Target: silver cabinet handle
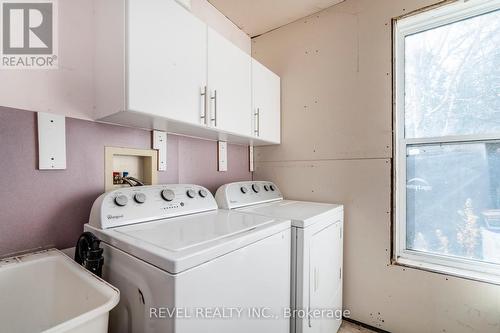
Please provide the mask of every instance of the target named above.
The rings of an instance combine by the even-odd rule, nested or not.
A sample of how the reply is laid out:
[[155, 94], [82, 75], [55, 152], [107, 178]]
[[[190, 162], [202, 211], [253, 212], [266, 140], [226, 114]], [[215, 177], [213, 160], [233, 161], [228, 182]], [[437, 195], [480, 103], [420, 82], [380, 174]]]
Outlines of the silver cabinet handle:
[[214, 126], [217, 127], [217, 90], [214, 90], [214, 95], [211, 97], [210, 97], [214, 102], [214, 117], [210, 119], [213, 123], [214, 121]]
[[257, 108], [256, 112], [254, 114], [256, 122], [254, 132], [256, 136], [260, 136], [260, 108]]
[[203, 96], [203, 112], [200, 116], [202, 123], [203, 124], [207, 125], [207, 111], [208, 97], [207, 86], [205, 85], [200, 95]]

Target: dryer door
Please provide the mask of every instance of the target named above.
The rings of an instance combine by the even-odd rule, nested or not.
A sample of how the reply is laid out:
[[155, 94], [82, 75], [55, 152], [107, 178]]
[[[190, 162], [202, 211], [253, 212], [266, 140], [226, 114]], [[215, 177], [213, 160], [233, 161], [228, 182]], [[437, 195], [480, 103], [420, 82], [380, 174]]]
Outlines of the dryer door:
[[339, 245], [341, 244], [340, 233], [340, 223], [335, 223], [316, 233], [311, 235], [310, 248], [310, 273], [309, 285], [310, 295], [309, 308], [313, 310], [317, 309], [323, 311], [317, 316], [310, 316], [308, 325], [312, 328], [311, 332], [335, 332], [340, 321], [335, 320], [330, 316], [335, 316], [335, 311], [341, 310], [341, 262]]
[[297, 274], [303, 277], [303, 282], [296, 281], [304, 286], [297, 285], [298, 293], [302, 288], [302, 297], [297, 296], [297, 307], [307, 309], [309, 316], [296, 320], [296, 332], [336, 332], [341, 325], [342, 302], [342, 229], [342, 221], [331, 221], [327, 224], [323, 223], [304, 229], [298, 229], [297, 242], [303, 241], [302, 261], [299, 253], [301, 246], [297, 247], [297, 259], [303, 263], [303, 272], [300, 272], [301, 268], [298, 261]]

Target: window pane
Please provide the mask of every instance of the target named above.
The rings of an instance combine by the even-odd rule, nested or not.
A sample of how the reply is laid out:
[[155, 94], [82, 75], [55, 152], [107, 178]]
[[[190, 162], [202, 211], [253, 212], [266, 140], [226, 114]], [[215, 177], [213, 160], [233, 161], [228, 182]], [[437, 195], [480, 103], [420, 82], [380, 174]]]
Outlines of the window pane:
[[407, 198], [407, 249], [475, 259], [500, 264], [500, 141], [490, 142], [408, 146], [407, 152], [407, 184], [406, 188]]
[[405, 40], [405, 137], [410, 138], [433, 137], [456, 135], [483, 134], [500, 133], [500, 11], [493, 12], [409, 36]]

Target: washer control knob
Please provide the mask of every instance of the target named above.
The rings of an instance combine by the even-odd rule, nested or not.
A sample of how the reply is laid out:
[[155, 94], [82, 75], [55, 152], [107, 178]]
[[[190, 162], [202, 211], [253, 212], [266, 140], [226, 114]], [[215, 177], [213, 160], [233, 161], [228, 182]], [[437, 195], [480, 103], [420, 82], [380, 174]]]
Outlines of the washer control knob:
[[247, 187], [243, 186], [240, 188], [240, 189], [243, 194], [246, 194], [248, 191]]
[[161, 192], [161, 194], [162, 198], [166, 201], [170, 201], [174, 200], [175, 196], [175, 194], [172, 190], [166, 189]]
[[255, 193], [258, 193], [260, 190], [260, 186], [256, 184], [254, 184], [253, 183], [252, 188]]
[[189, 198], [194, 198], [196, 196], [196, 192], [194, 190], [190, 189], [189, 188], [186, 193]]
[[121, 207], [126, 206], [128, 202], [128, 200], [127, 196], [123, 195], [118, 195], [114, 200], [115, 204]]
[[264, 185], [264, 189], [266, 192], [269, 191], [269, 186], [268, 185]]
[[271, 191], [275, 191], [275, 186], [274, 185], [270, 185], [269, 187]]
[[199, 193], [200, 197], [205, 198], [208, 194], [206, 190], [202, 189], [200, 189], [198, 193]]
[[134, 196], [135, 203], [136, 202], [140, 204], [143, 204], [146, 200], [146, 195], [143, 193], [136, 193]]

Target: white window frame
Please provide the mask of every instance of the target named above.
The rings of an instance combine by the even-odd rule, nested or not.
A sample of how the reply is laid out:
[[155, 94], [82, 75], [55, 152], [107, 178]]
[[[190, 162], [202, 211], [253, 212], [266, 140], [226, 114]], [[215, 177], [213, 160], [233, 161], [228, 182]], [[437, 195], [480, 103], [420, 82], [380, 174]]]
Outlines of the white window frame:
[[500, 265], [486, 263], [474, 260], [408, 250], [406, 244], [406, 150], [408, 145], [471, 142], [477, 141], [500, 140], [500, 133], [492, 135], [464, 135], [410, 139], [405, 138], [405, 37], [414, 34], [500, 9], [500, 0], [460, 0], [454, 3], [414, 15], [409, 16], [396, 20], [394, 26], [394, 39], [395, 99], [395, 112], [394, 117], [395, 131], [394, 136], [395, 160], [394, 175], [395, 179], [394, 236], [393, 243], [395, 264], [407, 266], [490, 283], [500, 284]]

